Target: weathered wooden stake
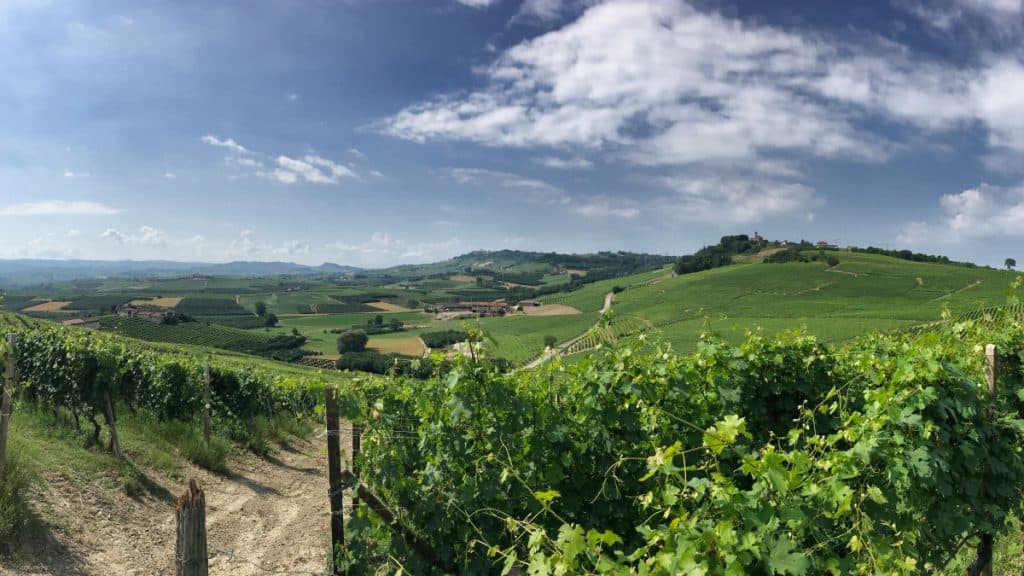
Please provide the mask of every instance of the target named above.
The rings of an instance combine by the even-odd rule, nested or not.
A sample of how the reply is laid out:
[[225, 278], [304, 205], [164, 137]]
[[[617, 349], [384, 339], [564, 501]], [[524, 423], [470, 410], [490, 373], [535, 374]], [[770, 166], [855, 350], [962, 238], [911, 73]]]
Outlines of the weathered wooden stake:
[[123, 454], [119, 442], [118, 435], [116, 429], [115, 416], [109, 391], [105, 391], [104, 396], [105, 406], [104, 404], [105, 417], [110, 435], [110, 449], [117, 459], [123, 458]]
[[[993, 566], [994, 535], [985, 532], [981, 537], [976, 554], [976, 560], [968, 569], [968, 576], [992, 576]], [[992, 418], [997, 389], [996, 379], [997, 369], [997, 352], [995, 344], [988, 344], [986, 348], [986, 375], [987, 385], [992, 404], [989, 409], [988, 417]], [[986, 480], [983, 475], [982, 482], [982, 498], [986, 496]]]
[[177, 532], [175, 563], [176, 567], [175, 576], [208, 576], [208, 562], [205, 505], [205, 496], [194, 480], [190, 480], [188, 491], [176, 500]]
[[16, 375], [16, 352], [17, 334], [11, 333], [7, 338], [9, 353], [7, 358], [3, 381], [0, 385], [0, 482], [3, 478], [6, 459], [6, 449], [8, 432], [12, 409], [11, 393], [14, 387]]
[[[997, 384], [996, 380], [997, 370], [997, 352], [995, 344], [988, 344], [986, 347], [986, 376], [989, 394], [993, 405], [995, 404], [997, 392]], [[981, 567], [981, 576], [992, 576], [993, 568], [994, 534], [983, 534], [979, 550], [979, 558], [982, 562]]]
[[[354, 475], [358, 477], [360, 471], [357, 463], [357, 459], [361, 450], [361, 442], [362, 426], [352, 422], [351, 454], [352, 470]], [[352, 494], [352, 507], [353, 511], [358, 505], [359, 501], [358, 490]]]
[[331, 514], [331, 534], [332, 538], [331, 559], [332, 573], [338, 576], [342, 574], [335, 561], [335, 552], [344, 548], [344, 521], [343, 492], [345, 485], [342, 478], [340, 444], [339, 439], [340, 433], [338, 407], [335, 387], [325, 387], [325, 405], [328, 463], [329, 491], [329, 499]]
[[211, 403], [210, 368], [208, 363], [204, 365], [204, 398], [203, 421], [203, 432], [204, 446], [210, 448], [210, 442], [211, 426], [210, 419]]

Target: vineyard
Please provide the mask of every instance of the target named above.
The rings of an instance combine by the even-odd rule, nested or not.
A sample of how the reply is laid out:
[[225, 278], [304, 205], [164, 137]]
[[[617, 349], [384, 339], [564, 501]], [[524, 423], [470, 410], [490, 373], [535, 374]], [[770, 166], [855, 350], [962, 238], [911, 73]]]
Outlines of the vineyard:
[[176, 311], [191, 316], [232, 315], [241, 315], [249, 312], [236, 302], [234, 298], [224, 297], [190, 296], [186, 296], [175, 308]]
[[300, 358], [303, 354], [300, 349], [306, 342], [305, 337], [286, 334], [272, 334], [251, 330], [245, 330], [201, 322], [182, 322], [174, 325], [156, 324], [145, 320], [125, 317], [117, 315], [108, 315], [100, 318], [101, 329], [120, 335], [147, 341], [210, 347], [284, 360], [292, 360]]
[[[936, 572], [977, 545], [982, 534], [999, 536], [1024, 499], [1024, 322], [1005, 316], [997, 323], [966, 321], [946, 324], [929, 333], [866, 336], [833, 348], [800, 331], [771, 338], [752, 332], [736, 347], [706, 333], [693, 354], [679, 355], [640, 336], [609, 347], [568, 367], [552, 363], [541, 370], [501, 374], [462, 359], [439, 381], [366, 380], [342, 393], [341, 411], [363, 427], [360, 479], [401, 515], [406, 531], [428, 541], [433, 552], [427, 558], [377, 522], [364, 504], [350, 524], [342, 563], [353, 573], [372, 572], [384, 565], [413, 573], [507, 573], [516, 568], [535, 574], [858, 574]], [[991, 343], [999, 353], [990, 381], [999, 383], [995, 397], [988, 392], [985, 345]]]

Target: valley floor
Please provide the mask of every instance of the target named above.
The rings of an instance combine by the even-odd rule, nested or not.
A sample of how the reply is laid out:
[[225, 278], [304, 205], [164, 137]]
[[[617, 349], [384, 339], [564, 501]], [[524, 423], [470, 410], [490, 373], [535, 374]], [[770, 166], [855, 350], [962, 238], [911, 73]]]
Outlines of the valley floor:
[[[326, 460], [318, 443], [295, 439], [285, 448], [274, 449], [266, 459], [247, 453], [229, 458], [230, 476], [221, 476], [187, 464], [183, 477], [196, 479], [206, 495], [210, 574], [253, 575], [276, 571], [292, 573], [322, 573], [326, 570], [330, 531], [327, 499]], [[16, 553], [14, 559], [0, 560], [0, 575], [51, 574], [69, 575], [128, 574], [144, 575], [173, 573], [175, 545], [174, 498], [185, 491], [187, 480], [175, 479], [157, 470], [143, 470], [153, 483], [144, 495], [133, 498], [120, 491], [83, 491], [58, 473], [46, 472], [29, 497], [42, 526]]]

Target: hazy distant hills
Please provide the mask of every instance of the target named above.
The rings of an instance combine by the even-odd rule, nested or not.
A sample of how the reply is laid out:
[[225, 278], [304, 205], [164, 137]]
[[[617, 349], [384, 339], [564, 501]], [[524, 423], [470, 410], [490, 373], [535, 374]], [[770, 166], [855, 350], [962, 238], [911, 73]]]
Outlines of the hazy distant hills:
[[331, 263], [313, 266], [284, 262], [239, 261], [223, 263], [180, 262], [159, 260], [143, 261], [59, 260], [32, 259], [0, 260], [0, 287], [19, 287], [98, 278], [170, 278], [194, 275], [222, 277], [313, 276], [354, 273], [401, 278], [436, 276], [471, 271], [506, 271], [510, 273], [548, 273], [570, 269], [588, 273], [594, 278], [614, 277], [659, 268], [674, 261], [675, 257], [625, 252], [601, 252], [589, 254], [568, 254], [506, 250], [476, 251], [438, 262], [370, 270]]
[[226, 277], [250, 277], [284, 275], [310, 275], [341, 274], [360, 271], [355, 267], [326, 263], [319, 266], [308, 266], [287, 262], [252, 262], [242, 261], [223, 263], [178, 262], [157, 260], [149, 261], [54, 260], [21, 259], [17, 260], [0, 260], [0, 287], [25, 286], [63, 282], [81, 279], [110, 278], [168, 278], [195, 275]]

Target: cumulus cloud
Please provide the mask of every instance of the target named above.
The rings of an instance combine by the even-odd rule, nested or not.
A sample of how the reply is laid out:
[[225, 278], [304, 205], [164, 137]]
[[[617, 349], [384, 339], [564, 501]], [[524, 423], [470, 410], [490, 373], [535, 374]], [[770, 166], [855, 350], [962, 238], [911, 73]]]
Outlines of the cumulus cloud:
[[97, 215], [110, 215], [120, 213], [119, 209], [113, 208], [97, 202], [89, 201], [71, 201], [52, 200], [14, 204], [0, 208], [0, 216], [43, 216], [66, 215], [92, 216]]
[[983, 183], [978, 186], [958, 193], [942, 195], [938, 201], [943, 215], [940, 220], [933, 222], [918, 220], [905, 223], [898, 232], [896, 240], [907, 245], [922, 245], [938, 243], [954, 243], [977, 238], [1004, 237], [1024, 237], [1024, 184], [1011, 187], [998, 187]]
[[508, 48], [482, 71], [486, 87], [466, 94], [451, 94], [408, 106], [377, 124], [381, 132], [412, 141], [463, 140], [490, 146], [612, 149], [640, 164], [679, 165], [716, 161], [771, 158], [781, 152], [820, 157], [880, 161], [892, 154], [893, 145], [873, 132], [879, 119], [934, 133], [979, 123], [990, 132], [993, 143], [1024, 151], [1024, 125], [1015, 120], [1007, 122], [1007, 112], [1024, 99], [1020, 63], [1014, 56], [977, 67], [958, 67], [917, 54], [904, 45], [867, 38], [854, 43], [742, 21], [695, 8], [682, 1], [612, 0], [590, 7], [575, 22]]
[[201, 138], [201, 142], [212, 146], [225, 148], [235, 153], [244, 154], [249, 153], [249, 150], [231, 138], [221, 139], [215, 136], [209, 134]]

